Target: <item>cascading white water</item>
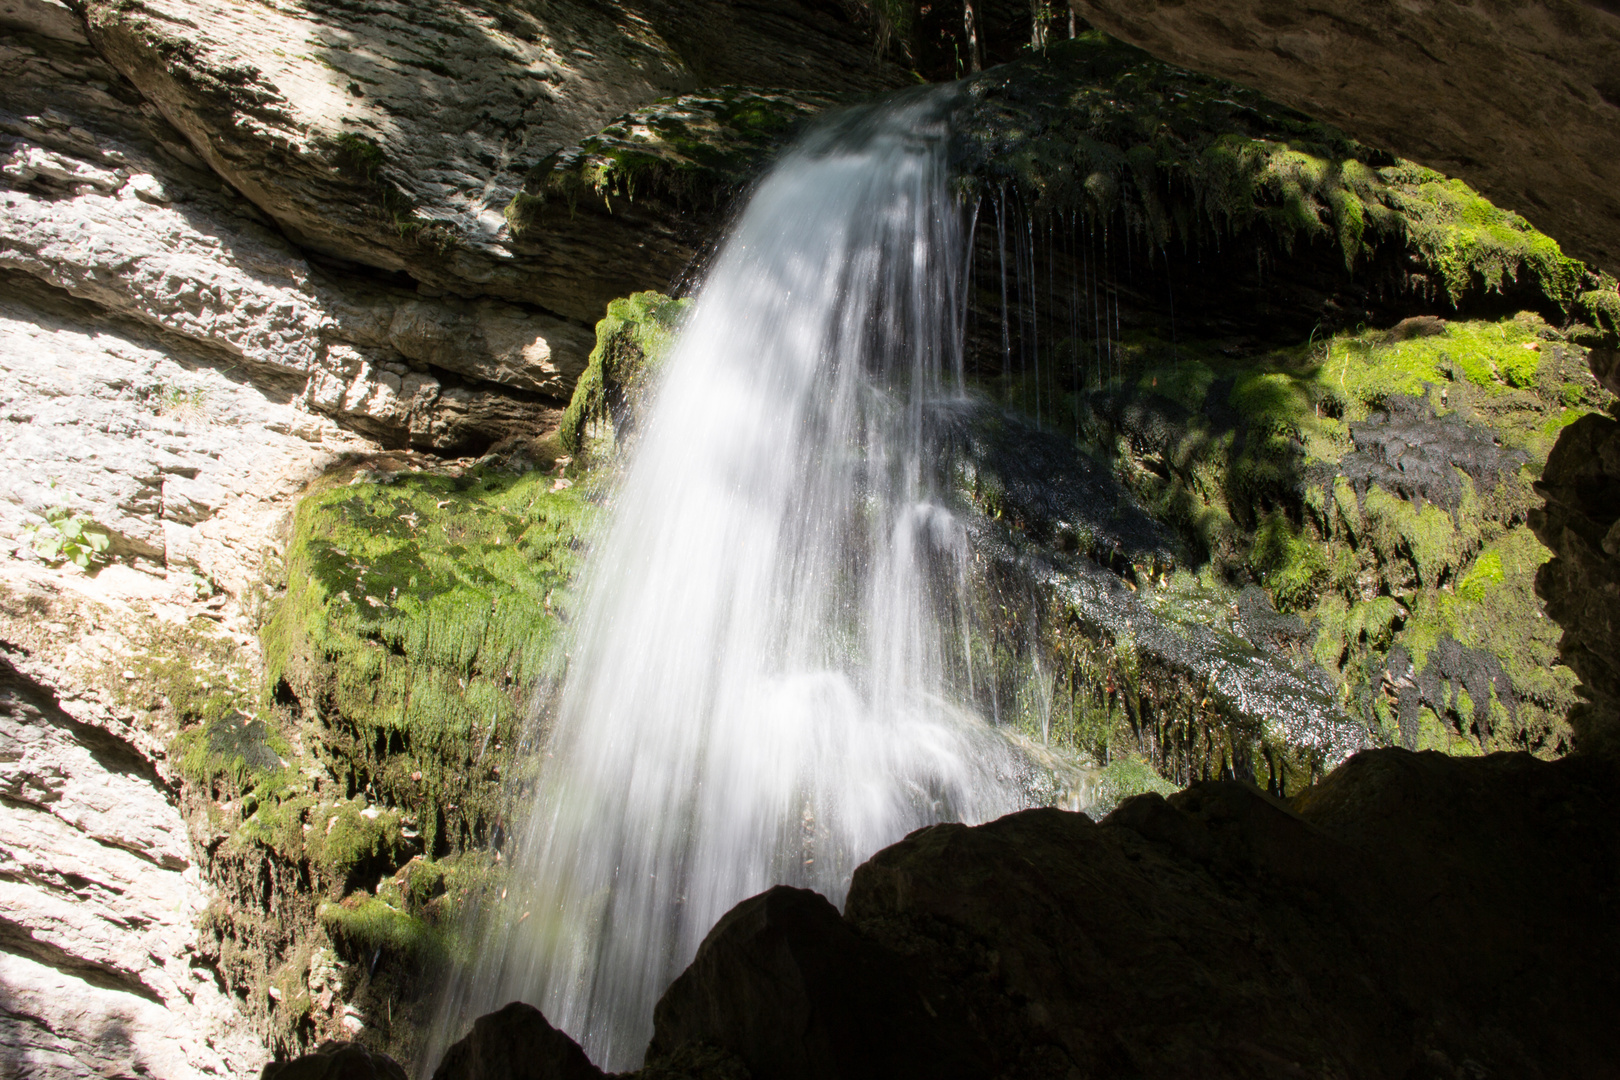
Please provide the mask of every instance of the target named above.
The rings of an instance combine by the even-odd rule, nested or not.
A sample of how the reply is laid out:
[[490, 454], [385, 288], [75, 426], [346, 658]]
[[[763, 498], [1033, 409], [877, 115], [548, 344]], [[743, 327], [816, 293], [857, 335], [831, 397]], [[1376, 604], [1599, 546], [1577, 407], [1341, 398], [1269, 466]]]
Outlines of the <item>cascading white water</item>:
[[535, 1003], [607, 1069], [634, 1067], [649, 1038], [654, 1003], [719, 917], [738, 901], [780, 882], [812, 888], [841, 903], [856, 864], [916, 827], [942, 820], [984, 821], [1028, 804], [1019, 754], [969, 707], [974, 676], [967, 605], [968, 540], [925, 446], [925, 407], [960, 392], [962, 289], [967, 254], [962, 210], [948, 183], [945, 152], [949, 91], [914, 94], [822, 124], [779, 162], [759, 187], [713, 264], [668, 363], [612, 508], [611, 528], [594, 547], [529, 825], [511, 870], [521, 902], [507, 902], [477, 964], [445, 1009], [441, 1039], [471, 1017], [517, 998]]

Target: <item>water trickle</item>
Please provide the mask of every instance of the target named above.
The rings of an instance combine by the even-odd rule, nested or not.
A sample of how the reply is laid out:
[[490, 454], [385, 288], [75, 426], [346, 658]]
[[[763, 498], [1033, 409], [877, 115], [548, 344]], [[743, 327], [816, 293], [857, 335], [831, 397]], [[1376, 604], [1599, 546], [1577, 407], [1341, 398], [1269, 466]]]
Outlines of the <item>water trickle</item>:
[[926, 449], [929, 406], [960, 395], [969, 212], [951, 192], [945, 159], [949, 94], [933, 90], [847, 115], [814, 131], [764, 179], [715, 260], [671, 356], [612, 508], [612, 527], [594, 546], [564, 682], [556, 699], [532, 819], [515, 855], [513, 895], [495, 917], [479, 962], [447, 1000], [438, 1039], [454, 1038], [467, 1019], [516, 998], [533, 1002], [609, 1070], [636, 1066], [650, 1034], [653, 1005], [717, 919], [735, 903], [778, 882], [812, 888], [841, 903], [856, 864], [914, 828], [942, 820], [984, 821], [1029, 804], [1029, 766], [1006, 737], [976, 714], [968, 586], [972, 554], [942, 466]]

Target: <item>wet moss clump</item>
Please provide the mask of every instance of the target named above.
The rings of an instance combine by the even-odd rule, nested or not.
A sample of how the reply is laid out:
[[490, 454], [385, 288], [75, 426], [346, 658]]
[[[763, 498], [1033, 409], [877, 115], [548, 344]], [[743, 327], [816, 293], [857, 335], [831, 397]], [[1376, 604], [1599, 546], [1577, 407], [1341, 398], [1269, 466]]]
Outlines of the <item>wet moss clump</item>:
[[572, 584], [595, 509], [594, 481], [487, 461], [472, 468], [387, 458], [351, 464], [321, 481], [299, 504], [285, 554], [285, 591], [271, 603], [261, 634], [265, 668], [260, 700], [205, 710], [178, 740], [182, 762], [217, 834], [206, 869], [222, 893], [207, 926], [227, 977], [254, 1007], [277, 1049], [288, 1054], [343, 1033], [345, 1010], [359, 1010], [371, 1041], [407, 1059], [419, 1039], [437, 965], [453, 956], [463, 908], [499, 881], [509, 810], [532, 786], [533, 758], [516, 753], [536, 689], [561, 671], [560, 635], [567, 619]]
[[348, 789], [402, 809], [418, 822], [424, 850], [434, 856], [487, 844], [502, 820], [497, 798], [533, 687], [550, 671], [581, 543], [593, 508], [584, 485], [565, 488], [546, 472], [508, 473], [489, 468], [458, 476], [425, 472], [396, 474], [379, 481], [357, 472], [352, 482], [310, 495], [299, 507], [287, 558], [288, 588], [263, 633], [268, 684], [315, 724], [311, 747]]
[[1363, 267], [1381, 247], [1403, 252], [1409, 261], [1407, 285], [1458, 307], [1470, 295], [1502, 292], [1511, 285], [1524, 285], [1562, 308], [1588, 297], [1589, 306], [1610, 306], [1593, 274], [1517, 215], [1494, 206], [1462, 182], [1358, 143], [1336, 130], [1237, 85], [1165, 64], [1100, 32], [1090, 31], [973, 79], [955, 122], [954, 166], [970, 194], [1016, 195], [1018, 205], [1040, 222], [1077, 217], [1124, 227], [1113, 244], [1135, 243], [1148, 252], [1245, 237], [1260, 238], [1261, 247], [1289, 251], [1306, 242], [1336, 246], [1348, 271]]
[[690, 302], [647, 290], [610, 303], [605, 317], [597, 325], [595, 346], [561, 422], [558, 434], [563, 447], [576, 456], [585, 452], [593, 431], [616, 444], [629, 436]]

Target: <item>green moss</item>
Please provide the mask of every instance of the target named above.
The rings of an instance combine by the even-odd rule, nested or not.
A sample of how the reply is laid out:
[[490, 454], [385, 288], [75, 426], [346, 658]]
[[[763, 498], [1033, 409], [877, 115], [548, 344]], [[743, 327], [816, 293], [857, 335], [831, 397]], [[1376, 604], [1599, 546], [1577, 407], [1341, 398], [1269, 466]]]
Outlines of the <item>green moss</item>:
[[1611, 338], [1620, 337], [1620, 288], [1614, 279], [1605, 274], [1600, 277], [1597, 288], [1582, 292], [1576, 299], [1575, 308], [1578, 313]]
[[616, 435], [626, 430], [634, 404], [651, 386], [689, 303], [649, 291], [610, 302], [606, 316], [597, 325], [595, 346], [561, 422], [559, 436], [563, 447], [577, 455], [586, 449], [588, 432], [594, 427], [610, 422]]
[[[1574, 675], [1558, 661], [1557, 629], [1534, 594], [1535, 573], [1547, 554], [1524, 524], [1539, 499], [1532, 487], [1561, 428], [1614, 399], [1593, 383], [1585, 350], [1535, 313], [1505, 319], [1403, 324], [1398, 330], [1361, 330], [1256, 357], [1233, 357], [1184, 339], [1174, 348], [1136, 334], [1120, 344], [1120, 377], [1110, 387], [1107, 411], [1087, 412], [1081, 430], [1089, 452], [1112, 463], [1115, 475], [1183, 539], [1188, 565], [1199, 573], [1144, 592], [1143, 598], [1169, 620], [1185, 598], [1160, 599], [1195, 577], [1214, 600], [1193, 621], [1225, 625], [1241, 589], [1252, 582], [1269, 590], [1275, 606], [1301, 617], [1301, 637], [1272, 643], [1301, 662], [1319, 664], [1336, 683], [1343, 708], [1364, 719], [1376, 739], [1401, 742], [1409, 735], [1397, 723], [1396, 699], [1409, 685], [1391, 670], [1391, 653], [1402, 649], [1426, 683], [1441, 643], [1477, 676], [1480, 671], [1501, 672], [1513, 692], [1507, 697], [1494, 690], [1479, 726], [1449, 695], [1419, 725], [1422, 742], [1454, 753], [1516, 748], [1550, 756], [1569, 746], [1566, 716], [1574, 704]], [[1057, 672], [1052, 738], [1102, 759], [1138, 748], [1175, 776], [1215, 775], [1225, 754], [1270, 747], [1267, 734], [1237, 729], [1196, 687], [1179, 687], [1174, 673], [1130, 677], [1108, 633], [1067, 623], [1064, 610], [1047, 646]], [[1525, 463], [1477, 480], [1456, 471], [1456, 502], [1419, 504], [1374, 482], [1359, 493], [1342, 465], [1357, 450], [1352, 432], [1397, 395], [1421, 395], [1449, 426], [1460, 422], [1487, 431]], [[1281, 753], [1274, 767], [1290, 775], [1308, 773], [1308, 764]]]
[[500, 769], [511, 767], [510, 748], [535, 684], [559, 662], [553, 648], [591, 508], [583, 485], [556, 491], [550, 475], [486, 472], [457, 477], [424, 473], [401, 475], [386, 483], [357, 481], [315, 493], [300, 505], [287, 555], [288, 588], [263, 632], [268, 684], [296, 701], [304, 715], [317, 723], [313, 739], [336, 773], [419, 819], [429, 851], [470, 842], [496, 824]]
[[249, 718], [228, 707], [230, 699], [222, 694], [208, 698], [201, 713], [208, 718], [200, 726], [180, 733], [175, 742], [182, 774], [193, 784], [211, 792], [219, 779], [228, 779], [238, 792], [249, 792], [261, 782], [280, 773], [292, 752], [284, 737], [261, 720]]
[[387, 154], [374, 138], [346, 130], [335, 136], [318, 140], [316, 147], [335, 171], [369, 192], [371, 200], [370, 212], [393, 229], [399, 238], [441, 256], [449, 252], [457, 243], [455, 227], [449, 222], [420, 219], [417, 215], [417, 203], [387, 173]]
[[1274, 514], [1267, 517], [1257, 532], [1250, 558], [1251, 566], [1271, 593], [1279, 611], [1289, 612], [1307, 609], [1312, 605], [1328, 576], [1329, 566], [1326, 547], [1315, 539], [1293, 528], [1284, 515]]
[[448, 955], [447, 942], [442, 932], [426, 921], [409, 914], [395, 901], [379, 896], [356, 895], [340, 903], [322, 903], [317, 914], [321, 925], [345, 958], [367, 962], [382, 951], [417, 964], [437, 964]]
[[1177, 786], [1162, 778], [1150, 764], [1136, 757], [1122, 757], [1114, 760], [1096, 774], [1092, 791], [1092, 805], [1097, 811], [1106, 812], [1131, 797], [1147, 793], [1170, 794], [1177, 790]]
[[1571, 303], [1586, 275], [1582, 264], [1563, 255], [1555, 241], [1538, 232], [1517, 214], [1497, 208], [1462, 182], [1408, 162], [1380, 172], [1387, 186], [1382, 198], [1400, 214], [1410, 241], [1430, 266], [1437, 269], [1454, 304], [1480, 283], [1488, 290], [1500, 291], [1505, 283], [1528, 274], [1545, 294], [1564, 305]]
[[1519, 216], [1495, 207], [1461, 182], [1362, 146], [1340, 132], [1241, 87], [1167, 65], [1096, 31], [1054, 43], [1043, 54], [987, 72], [973, 81], [973, 101], [958, 119], [966, 188], [994, 191], [1015, 185], [1038, 217], [1078, 212], [1105, 220], [1121, 218], [1151, 248], [1254, 233], [1286, 251], [1305, 241], [1335, 245], [1352, 271], [1382, 246], [1404, 248], [1454, 305], [1475, 292], [1499, 292], [1515, 281], [1533, 282], [1554, 304], [1567, 309], [1592, 277]]
[[1475, 561], [1473, 567], [1460, 577], [1456, 586], [1456, 594], [1463, 599], [1475, 602], [1482, 601], [1491, 590], [1503, 584], [1505, 577], [1500, 552], [1496, 550], [1489, 550], [1482, 553]]

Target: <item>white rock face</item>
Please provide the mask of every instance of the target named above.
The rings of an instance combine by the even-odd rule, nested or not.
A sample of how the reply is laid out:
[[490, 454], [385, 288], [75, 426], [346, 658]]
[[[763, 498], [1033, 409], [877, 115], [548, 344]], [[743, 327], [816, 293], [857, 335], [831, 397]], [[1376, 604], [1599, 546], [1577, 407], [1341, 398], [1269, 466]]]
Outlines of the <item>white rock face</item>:
[[[557, 239], [540, 258], [513, 243], [503, 213], [530, 169], [640, 105], [707, 85], [728, 84], [812, 90], [883, 89], [910, 81], [900, 66], [879, 59], [870, 42], [837, 5], [796, 0], [522, 0], [490, 6], [455, 0], [374, 0], [363, 5], [294, 3], [289, 0], [86, 0], [91, 39], [215, 170], [303, 245], [459, 292], [473, 291], [534, 304], [583, 323], [601, 318], [599, 290], [580, 287], [594, 270], [591, 229]], [[668, 282], [651, 280], [635, 287], [664, 288]]]
[[185, 353], [6, 301], [0, 301], [0, 436], [7, 449], [7, 468], [0, 472], [0, 535], [8, 538], [11, 558], [33, 559], [29, 524], [45, 530], [44, 513], [59, 505], [111, 532], [114, 555], [129, 556], [154, 573], [173, 575], [195, 572], [237, 596], [261, 579], [268, 550], [296, 493], [341, 453], [367, 451], [372, 445], [342, 430], [330, 419], [298, 408], [298, 398], [273, 396]]
[[[628, 110], [706, 82], [836, 89], [891, 86], [905, 80], [835, 6], [818, 0], [370, 0], [363, 4], [261, 0], [0, 0], [0, 696], [0, 1078], [253, 1077], [266, 1055], [222, 981], [197, 922], [211, 898], [198, 862], [218, 836], [188, 837], [171, 752], [170, 709], [141, 673], [160, 660], [196, 682], [246, 686], [258, 661], [255, 614], [300, 493], [333, 465], [389, 450], [465, 455], [552, 429], [586, 364], [605, 297], [654, 286], [634, 240], [604, 272], [601, 236], [584, 222], [540, 248], [513, 246], [502, 212], [532, 167]], [[111, 540], [89, 571], [59, 558], [70, 531]], [[317, 986], [324, 1008], [339, 1008], [335, 957]]]
[[0, 1072], [15, 1078], [158, 1077], [181, 1079], [249, 1076], [265, 1059], [264, 1049], [241, 1026], [199, 948], [197, 924], [209, 893], [190, 858], [186, 827], [156, 771], [139, 748], [108, 731], [109, 718], [81, 705], [82, 718], [66, 713], [47, 688], [13, 666], [18, 657], [0, 655]]

